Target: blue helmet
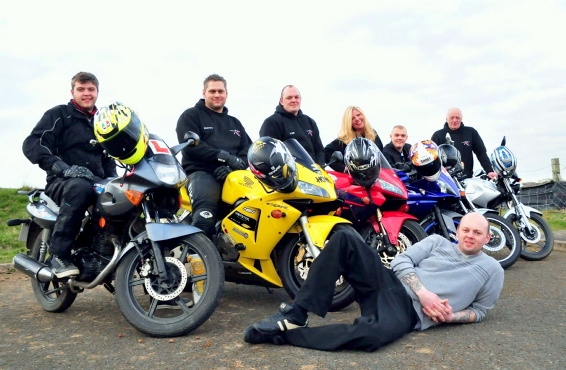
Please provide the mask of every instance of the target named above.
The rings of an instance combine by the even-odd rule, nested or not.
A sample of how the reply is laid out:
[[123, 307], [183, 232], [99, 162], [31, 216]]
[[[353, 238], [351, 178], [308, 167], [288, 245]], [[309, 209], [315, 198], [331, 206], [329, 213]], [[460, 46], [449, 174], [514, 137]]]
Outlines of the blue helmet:
[[517, 164], [517, 160], [514, 154], [505, 146], [499, 146], [490, 154], [491, 163], [495, 172], [500, 176], [505, 177], [510, 177], [514, 174]]

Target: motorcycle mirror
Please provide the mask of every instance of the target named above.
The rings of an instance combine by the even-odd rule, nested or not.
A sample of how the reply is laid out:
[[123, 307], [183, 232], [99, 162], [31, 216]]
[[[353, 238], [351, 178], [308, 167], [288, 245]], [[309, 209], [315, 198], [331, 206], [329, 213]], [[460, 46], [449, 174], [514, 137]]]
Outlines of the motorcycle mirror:
[[506, 142], [506, 137], [504, 136], [501, 143], [501, 146], [505, 146]]
[[473, 177], [481, 177], [485, 175], [486, 175], [485, 170], [481, 169], [479, 169], [475, 171], [474, 170]]
[[200, 138], [196, 133], [191, 131], [187, 131], [183, 138], [184, 140], [185, 141], [170, 148], [170, 149], [174, 156], [175, 156], [182, 151], [185, 147], [198, 145]]
[[454, 142], [451, 138], [450, 134], [448, 133], [446, 133], [446, 135], [445, 139], [447, 144], [452, 145], [454, 144]]
[[343, 160], [343, 156], [342, 152], [338, 151], [334, 151], [331, 156], [330, 161], [324, 166], [327, 166], [333, 163], [340, 162], [344, 161]]
[[199, 135], [194, 132], [190, 131], [187, 131], [184, 136], [183, 138], [184, 140], [189, 146], [194, 145], [198, 145], [198, 143], [200, 139]]

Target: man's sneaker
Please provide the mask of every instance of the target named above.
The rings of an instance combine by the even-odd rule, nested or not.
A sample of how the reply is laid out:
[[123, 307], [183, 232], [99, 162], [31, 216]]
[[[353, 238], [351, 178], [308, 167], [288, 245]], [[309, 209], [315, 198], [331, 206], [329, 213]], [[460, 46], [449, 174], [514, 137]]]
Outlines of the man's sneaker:
[[179, 300], [175, 301], [176, 300], [158, 301], [156, 309], [181, 309], [183, 304], [189, 307], [193, 307], [193, 301], [188, 298], [183, 297], [179, 297]]
[[282, 344], [286, 342], [282, 334], [286, 331], [302, 327], [306, 327], [308, 324], [308, 317], [304, 322], [300, 322], [293, 314], [293, 307], [285, 303], [281, 303], [277, 312], [273, 315], [260, 321], [245, 329], [244, 334], [244, 339], [247, 343], [256, 344], [270, 342], [277, 344]]
[[51, 267], [52, 271], [55, 275], [59, 279], [71, 276], [79, 275], [80, 271], [68, 258], [60, 257], [53, 254], [51, 262]]

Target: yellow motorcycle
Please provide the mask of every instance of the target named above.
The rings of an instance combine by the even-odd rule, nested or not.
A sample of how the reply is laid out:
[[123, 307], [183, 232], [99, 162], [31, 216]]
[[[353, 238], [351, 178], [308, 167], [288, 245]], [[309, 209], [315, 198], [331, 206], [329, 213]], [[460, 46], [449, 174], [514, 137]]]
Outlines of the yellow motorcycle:
[[[220, 252], [224, 264], [226, 281], [269, 287], [283, 287], [293, 299], [307, 277], [310, 266], [332, 234], [339, 229], [352, 227], [350, 221], [333, 215], [339, 203], [332, 178], [315, 162], [294, 138], [283, 142], [264, 136], [254, 142], [248, 152], [249, 169], [233, 171], [227, 177], [223, 185], [216, 232], [212, 240]], [[331, 311], [340, 310], [354, 301], [354, 290], [342, 277], [337, 281]], [[181, 204], [184, 210], [181, 218], [190, 223], [192, 210], [189, 193], [184, 186], [181, 190]]]

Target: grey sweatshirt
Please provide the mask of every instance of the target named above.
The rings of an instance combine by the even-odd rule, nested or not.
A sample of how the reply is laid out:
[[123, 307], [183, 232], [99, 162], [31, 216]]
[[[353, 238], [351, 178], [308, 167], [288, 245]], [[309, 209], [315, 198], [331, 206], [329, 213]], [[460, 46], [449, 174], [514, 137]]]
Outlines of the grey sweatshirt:
[[[432, 235], [408, 248], [406, 252], [399, 255], [392, 261], [391, 268], [399, 279], [413, 271], [428, 290], [438, 295], [442, 299], [447, 299], [454, 312], [458, 312], [468, 308], [472, 309], [476, 315], [476, 322], [482, 321], [488, 310], [492, 309], [498, 298], [504, 283], [504, 272], [498, 261], [482, 252], [477, 255], [469, 256], [460, 252], [457, 246], [439, 235]], [[408, 286], [404, 287], [413, 300], [413, 305], [420, 319], [420, 326], [416, 325], [420, 331], [439, 324], [431, 320], [423, 313], [421, 305], [417, 297]]]

